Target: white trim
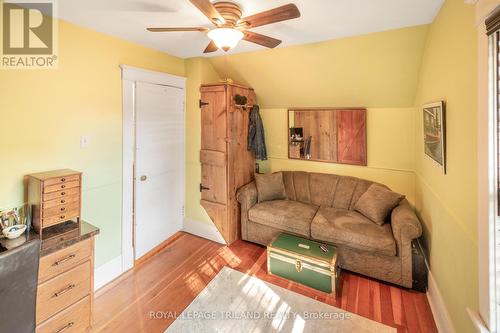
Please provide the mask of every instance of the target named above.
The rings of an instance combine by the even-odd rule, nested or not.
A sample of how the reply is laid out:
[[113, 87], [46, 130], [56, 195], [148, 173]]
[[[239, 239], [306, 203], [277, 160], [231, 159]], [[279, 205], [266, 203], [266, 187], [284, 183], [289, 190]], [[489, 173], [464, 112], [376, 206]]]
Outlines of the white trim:
[[213, 224], [209, 224], [189, 219], [185, 218], [184, 219], [183, 231], [203, 238], [208, 239], [221, 244], [226, 245], [226, 243], [224, 239], [218, 230]]
[[449, 314], [447, 310], [443, 299], [440, 292], [437, 284], [430, 270], [428, 276], [428, 288], [427, 295], [428, 301], [439, 333], [454, 333], [455, 331], [450, 318]]
[[135, 130], [134, 121], [135, 117], [134, 112], [135, 99], [134, 101], [135, 82], [123, 80], [122, 84], [123, 94], [123, 120], [122, 163], [122, 240], [122, 265], [123, 271], [127, 270], [133, 267], [134, 262], [133, 239], [133, 194], [134, 190], [133, 173]]
[[493, 103], [494, 99], [491, 84], [494, 80], [492, 77], [493, 51], [486, 33], [484, 21], [496, 7], [499, 2], [491, 0], [479, 0], [476, 5], [476, 22], [478, 42], [477, 47], [478, 68], [477, 107], [477, 185], [478, 261], [478, 278], [479, 300], [478, 316], [471, 316], [473, 323], [477, 324], [475, 317], [479, 317], [491, 332], [497, 332], [496, 297], [495, 274], [495, 230], [496, 188], [495, 184], [496, 176], [495, 158], [496, 153], [495, 140], [495, 109]]
[[162, 72], [153, 71], [135, 67], [126, 65], [120, 65], [122, 72], [122, 79], [124, 80], [136, 82], [141, 82], [164, 85], [169, 86], [176, 87], [181, 89], [185, 89], [186, 83], [186, 77], [178, 76]]
[[[125, 65], [120, 65], [122, 73], [122, 141], [122, 202], [122, 257], [121, 269], [123, 273], [133, 267], [134, 263], [133, 233], [134, 181], [135, 139], [135, 92], [136, 82], [141, 82], [164, 85], [182, 89], [184, 94], [184, 110], [185, 112], [186, 88], [186, 78], [166, 73], [153, 71]], [[184, 128], [186, 123], [184, 118]]]
[[121, 255], [94, 269], [94, 291], [96, 291], [122, 274], [122, 257]]

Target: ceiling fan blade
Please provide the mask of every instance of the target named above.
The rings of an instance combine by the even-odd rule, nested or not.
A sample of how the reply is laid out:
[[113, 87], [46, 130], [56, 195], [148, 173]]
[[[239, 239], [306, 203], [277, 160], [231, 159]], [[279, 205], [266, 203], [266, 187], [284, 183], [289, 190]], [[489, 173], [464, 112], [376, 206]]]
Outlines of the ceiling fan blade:
[[147, 28], [148, 31], [153, 32], [187, 32], [191, 31], [198, 32], [205, 32], [209, 31], [209, 29], [204, 27], [175, 27], [173, 28]]
[[273, 48], [279, 45], [282, 41], [277, 39], [260, 34], [254, 32], [248, 31], [244, 31], [244, 35], [243, 39], [250, 42], [255, 43], [259, 45], [264, 46], [269, 48]]
[[204, 51], [204, 53], [209, 53], [214, 52], [218, 50], [218, 48], [212, 40], [208, 45]]
[[209, 0], [190, 0], [190, 2], [200, 10], [214, 25], [219, 26], [225, 23], [225, 20]]
[[240, 19], [240, 23], [238, 25], [248, 28], [252, 28], [269, 24], [292, 19], [300, 17], [300, 12], [295, 4], [289, 4], [279, 7], [266, 11], [250, 16]]

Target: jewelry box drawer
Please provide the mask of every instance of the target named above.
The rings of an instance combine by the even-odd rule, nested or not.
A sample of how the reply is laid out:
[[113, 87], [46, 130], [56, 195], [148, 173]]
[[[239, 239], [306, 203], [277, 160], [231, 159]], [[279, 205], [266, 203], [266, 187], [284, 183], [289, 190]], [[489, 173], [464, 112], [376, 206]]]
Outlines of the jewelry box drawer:
[[78, 200], [77, 202], [67, 203], [60, 205], [48, 208], [46, 208], [42, 209], [42, 217], [45, 218], [49, 217], [63, 214], [67, 212], [78, 210], [79, 210], [80, 204]]
[[84, 332], [91, 324], [91, 315], [90, 311], [91, 307], [91, 303], [90, 296], [88, 296], [73, 305], [41, 324], [42, 325], [37, 326], [36, 333], [77, 333]]
[[79, 211], [78, 209], [76, 210], [62, 213], [59, 215], [57, 215], [45, 218], [42, 219], [42, 225], [44, 228], [50, 226], [57, 224], [60, 222], [62, 222], [70, 220], [74, 218], [79, 217]]
[[39, 268], [39, 276], [38, 281], [41, 283], [75, 266], [79, 263], [91, 257], [92, 253], [92, 244], [90, 240], [85, 240], [43, 257], [40, 259]]
[[44, 203], [46, 201], [63, 198], [65, 197], [79, 195], [80, 191], [79, 187], [75, 188], [71, 188], [66, 190], [55, 191], [57, 192], [45, 193], [43, 195], [43, 199]]
[[80, 175], [78, 174], [74, 174], [72, 175], [64, 176], [48, 179], [44, 180], [44, 186], [48, 186], [53, 185], [66, 183], [74, 181], [79, 181], [80, 179]]
[[48, 209], [56, 206], [65, 204], [78, 203], [80, 202], [80, 196], [81, 195], [77, 194], [76, 195], [61, 197], [62, 198], [57, 198], [53, 200], [46, 201], [42, 203], [42, 209], [46, 210]]
[[80, 187], [80, 181], [78, 180], [76, 181], [71, 181], [69, 182], [52, 185], [46, 186], [44, 184], [43, 193], [47, 193], [54, 192], [67, 189], [72, 188]]
[[55, 314], [81, 299], [90, 294], [91, 278], [91, 261], [89, 260], [43, 283], [38, 286], [36, 314], [36, 323], [39, 324]]

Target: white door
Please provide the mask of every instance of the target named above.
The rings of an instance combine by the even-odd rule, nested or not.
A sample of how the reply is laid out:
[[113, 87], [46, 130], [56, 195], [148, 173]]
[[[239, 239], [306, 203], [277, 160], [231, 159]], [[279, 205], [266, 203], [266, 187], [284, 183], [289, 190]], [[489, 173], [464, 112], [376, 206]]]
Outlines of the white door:
[[182, 228], [184, 193], [184, 119], [183, 90], [178, 88], [153, 84], [137, 82], [135, 93], [136, 142], [134, 182], [135, 186], [135, 220], [134, 247], [136, 260], [167, 239]]

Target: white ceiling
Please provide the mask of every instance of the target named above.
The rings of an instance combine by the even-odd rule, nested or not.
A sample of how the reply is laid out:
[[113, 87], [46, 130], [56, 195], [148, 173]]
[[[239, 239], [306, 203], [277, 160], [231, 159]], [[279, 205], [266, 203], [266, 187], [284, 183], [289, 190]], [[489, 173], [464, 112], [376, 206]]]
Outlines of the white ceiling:
[[[243, 10], [243, 17], [292, 2], [296, 4], [302, 14], [300, 18], [253, 29], [253, 31], [268, 35], [282, 40], [280, 47], [314, 42], [429, 23], [433, 21], [444, 0], [237, 0]], [[178, 32], [154, 33], [146, 31], [146, 27], [168, 27], [201, 26], [211, 27], [209, 20], [187, 0], [64, 0], [58, 2], [59, 17], [67, 21], [121, 38], [183, 58], [199, 56], [210, 41], [204, 32]], [[230, 53], [244, 52], [264, 49], [260, 46], [243, 41]], [[210, 55], [222, 55], [223, 51], [218, 51]]]

